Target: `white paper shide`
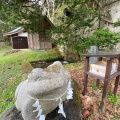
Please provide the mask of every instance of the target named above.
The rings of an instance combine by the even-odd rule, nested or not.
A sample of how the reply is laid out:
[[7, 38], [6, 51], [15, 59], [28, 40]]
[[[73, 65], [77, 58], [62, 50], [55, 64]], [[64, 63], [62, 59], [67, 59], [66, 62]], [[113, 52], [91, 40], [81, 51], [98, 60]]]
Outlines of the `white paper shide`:
[[42, 115], [42, 111], [41, 106], [39, 103], [39, 102], [38, 98], [36, 101], [32, 106], [36, 108], [37, 109], [32, 112], [38, 112], [37, 116], [35, 117], [38, 118], [40, 119], [38, 120], [45, 120], [45, 115]]
[[[39, 99], [36, 100], [36, 101], [32, 106], [36, 108], [33, 112], [38, 112], [37, 116], [35, 117], [38, 118], [40, 119], [38, 120], [45, 120], [45, 115], [42, 115], [42, 110], [41, 106], [39, 102]], [[67, 94], [66, 98], [67, 100], [72, 99], [73, 99], [73, 88], [71, 86], [71, 81], [68, 82]], [[61, 98], [62, 96], [58, 98], [55, 98], [55, 100], [59, 100], [60, 101], [59, 104], [59, 108], [58, 113], [61, 113], [66, 119], [66, 115], [64, 111], [62, 99]], [[65, 91], [65, 93], [66, 93], [66, 92]]]

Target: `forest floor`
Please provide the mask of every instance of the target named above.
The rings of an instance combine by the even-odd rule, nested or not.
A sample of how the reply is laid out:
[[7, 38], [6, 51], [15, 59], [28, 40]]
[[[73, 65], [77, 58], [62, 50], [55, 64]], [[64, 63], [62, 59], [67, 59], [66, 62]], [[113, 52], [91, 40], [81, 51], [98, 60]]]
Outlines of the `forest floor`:
[[80, 90], [80, 98], [82, 102], [82, 110], [81, 115], [83, 119], [84, 120], [120, 120], [120, 84], [119, 86], [116, 98], [112, 93], [112, 92], [114, 88], [114, 84], [115, 80], [111, 80], [111, 81], [108, 87], [108, 94], [106, 102], [106, 108], [105, 113], [102, 113], [100, 107], [101, 100], [102, 98], [103, 82], [104, 81], [100, 81], [100, 84], [99, 89], [97, 88], [96, 83], [96, 79], [91, 77], [88, 77], [88, 82], [87, 93], [84, 97], [82, 94], [83, 88], [84, 69], [84, 62], [81, 63], [77, 63], [79, 64], [75, 66], [83, 66], [79, 68], [81, 69], [74, 67], [74, 68], [70, 70], [72, 78], [73, 79], [77, 82]]

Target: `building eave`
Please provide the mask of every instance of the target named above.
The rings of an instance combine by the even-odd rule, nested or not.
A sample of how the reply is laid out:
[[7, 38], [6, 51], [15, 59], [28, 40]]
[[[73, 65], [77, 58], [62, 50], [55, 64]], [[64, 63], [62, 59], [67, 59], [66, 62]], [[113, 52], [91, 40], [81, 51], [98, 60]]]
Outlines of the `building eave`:
[[16, 34], [17, 34], [24, 31], [24, 28], [23, 27], [19, 27], [9, 32], [3, 34], [4, 37], [8, 37], [13, 35]]

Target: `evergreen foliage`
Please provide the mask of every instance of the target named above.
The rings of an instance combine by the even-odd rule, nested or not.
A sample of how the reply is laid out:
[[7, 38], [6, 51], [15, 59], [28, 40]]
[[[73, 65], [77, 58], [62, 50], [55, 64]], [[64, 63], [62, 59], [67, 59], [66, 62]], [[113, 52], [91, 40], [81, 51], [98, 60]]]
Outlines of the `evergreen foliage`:
[[54, 0], [45, 0], [42, 5], [39, 4], [39, 0], [9, 0], [3, 1], [1, 0], [0, 3], [0, 20], [4, 21], [6, 25], [10, 26], [14, 27], [13, 26], [17, 27], [22, 26], [26, 29], [24, 30], [34, 33], [39, 33], [41, 31], [41, 27], [43, 23], [43, 19], [47, 16], [53, 22], [55, 17], [54, 17], [57, 12], [59, 8], [62, 4], [62, 2], [57, 2], [59, 1], [54, 2]]
[[115, 33], [110, 31], [107, 29], [99, 29], [101, 30], [96, 30], [92, 35], [86, 38], [85, 37], [81, 43], [79, 43], [79, 42], [75, 44], [76, 51], [77, 50], [81, 51], [81, 53], [87, 52], [87, 50], [91, 47], [89, 46], [93, 46], [94, 45], [99, 47], [99, 50], [110, 50], [114, 48], [114, 44], [115, 46], [119, 41], [120, 43], [120, 37], [119, 33]]
[[[106, 47], [110, 49], [119, 42], [119, 36], [117, 33], [113, 33], [106, 29], [102, 29], [101, 24], [101, 18], [105, 15], [101, 13], [98, 8], [95, 9], [91, 6], [92, 0], [74, 0], [70, 2], [68, 2], [66, 0], [66, 4], [68, 3], [68, 8], [71, 13], [69, 16], [65, 16], [61, 17], [61, 22], [59, 26], [54, 28], [54, 30], [52, 31], [50, 31], [50, 35], [53, 39], [53, 42], [56, 44], [64, 45], [67, 49], [76, 51], [77, 52], [79, 56], [83, 53], [87, 52], [90, 47], [90, 46], [95, 45], [100, 46], [98, 47], [102, 50], [106, 48]], [[91, 29], [96, 21], [100, 22], [99, 23], [98, 30], [93, 32], [93, 30], [91, 33]]]
[[120, 26], [120, 21], [118, 21], [114, 23], [115, 28], [116, 27]]

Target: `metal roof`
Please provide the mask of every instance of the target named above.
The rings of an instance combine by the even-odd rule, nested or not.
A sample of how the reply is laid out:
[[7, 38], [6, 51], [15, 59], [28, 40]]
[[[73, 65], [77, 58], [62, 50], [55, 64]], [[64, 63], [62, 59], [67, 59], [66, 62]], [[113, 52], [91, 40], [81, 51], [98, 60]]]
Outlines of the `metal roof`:
[[[21, 32], [24, 32], [24, 28], [23, 27], [19, 27], [9, 32], [3, 34], [4, 37], [7, 37]], [[44, 19], [45, 20], [52, 26], [54, 26], [52, 22], [51, 22], [47, 16], [45, 16]]]
[[10, 36], [14, 34], [20, 33], [20, 32], [24, 31], [24, 28], [23, 27], [19, 27], [9, 32], [3, 34], [4, 37]]

